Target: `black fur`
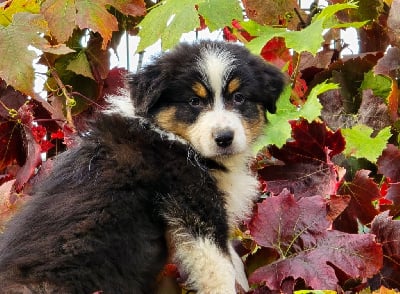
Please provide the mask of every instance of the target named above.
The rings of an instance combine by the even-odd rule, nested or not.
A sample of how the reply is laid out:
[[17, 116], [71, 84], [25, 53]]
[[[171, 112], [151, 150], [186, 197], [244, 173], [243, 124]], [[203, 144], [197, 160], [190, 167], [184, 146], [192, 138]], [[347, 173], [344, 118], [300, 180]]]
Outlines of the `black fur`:
[[[187, 146], [176, 141], [170, 141], [136, 119], [129, 119], [116, 115], [100, 115], [92, 126], [92, 131], [84, 136], [79, 146], [56, 157], [52, 173], [36, 189], [34, 198], [12, 222], [0, 240], [0, 293], [23, 293], [4, 290], [8, 286], [15, 289], [16, 284], [26, 285], [33, 293], [90, 293], [101, 290], [105, 293], [151, 293], [155, 284], [156, 276], [161, 270], [167, 258], [167, 249], [164, 234], [164, 221], [161, 215], [181, 219], [181, 224], [194, 235], [205, 231], [226, 252], [227, 230], [223, 199], [200, 156]], [[43, 291], [47, 282], [49, 290]]]

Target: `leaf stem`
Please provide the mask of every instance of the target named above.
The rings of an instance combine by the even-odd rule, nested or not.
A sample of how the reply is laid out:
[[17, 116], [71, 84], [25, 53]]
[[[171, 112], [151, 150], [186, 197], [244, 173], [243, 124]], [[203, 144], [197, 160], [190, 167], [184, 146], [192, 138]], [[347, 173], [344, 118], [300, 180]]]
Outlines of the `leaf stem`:
[[72, 116], [72, 110], [71, 112], [72, 107], [76, 104], [75, 100], [70, 94], [70, 92], [61, 80], [56, 70], [53, 68], [49, 66], [49, 69], [50, 73], [54, 79], [61, 90], [62, 91], [62, 95], [64, 96], [66, 100], [65, 104], [66, 108], [66, 120], [69, 125], [74, 129], [75, 129]]

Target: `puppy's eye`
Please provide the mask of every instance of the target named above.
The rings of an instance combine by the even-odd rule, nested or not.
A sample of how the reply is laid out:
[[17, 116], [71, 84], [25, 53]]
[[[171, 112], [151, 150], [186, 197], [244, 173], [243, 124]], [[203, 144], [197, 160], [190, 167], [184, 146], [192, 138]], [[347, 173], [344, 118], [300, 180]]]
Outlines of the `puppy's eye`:
[[188, 102], [191, 106], [196, 107], [200, 106], [200, 104], [201, 102], [199, 97], [193, 97], [191, 98], [190, 98]]
[[233, 94], [232, 100], [235, 105], [242, 105], [245, 101], [246, 99], [244, 95], [238, 92]]

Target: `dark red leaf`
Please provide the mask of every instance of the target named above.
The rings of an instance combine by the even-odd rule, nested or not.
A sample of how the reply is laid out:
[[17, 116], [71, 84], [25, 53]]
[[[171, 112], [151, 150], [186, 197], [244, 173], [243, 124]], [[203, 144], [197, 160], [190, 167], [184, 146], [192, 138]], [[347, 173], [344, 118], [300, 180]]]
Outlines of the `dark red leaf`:
[[331, 195], [329, 200], [328, 203], [328, 217], [329, 221], [333, 222], [347, 207], [349, 205], [351, 198], [349, 195]]
[[277, 165], [268, 165], [258, 171], [260, 178], [266, 185], [266, 190], [278, 195], [285, 188], [293, 192], [296, 198], [307, 197], [317, 195], [335, 195], [340, 179], [337, 167], [331, 162], [330, 157], [341, 152], [344, 148], [345, 143], [340, 131], [333, 132], [327, 129], [325, 124], [316, 122], [309, 123], [305, 120], [291, 121], [293, 141], [287, 143], [280, 149], [275, 146], [268, 147], [268, 152], [275, 158], [282, 162]]
[[23, 186], [25, 185], [35, 172], [35, 169], [40, 165], [42, 161], [41, 156], [41, 147], [36, 141], [34, 137], [30, 128], [24, 125], [25, 140], [24, 138], [24, 145], [26, 149], [25, 152], [27, 155], [26, 160], [24, 164], [18, 172], [16, 176], [15, 186], [15, 190], [18, 192], [22, 190]]
[[[373, 219], [380, 211], [374, 206], [372, 202], [379, 199], [381, 197], [379, 188], [372, 178], [369, 177], [370, 171], [366, 170], [360, 170], [356, 172], [353, 182], [345, 182], [339, 190], [339, 194], [346, 195], [350, 195], [351, 199], [350, 203], [346, 211], [354, 220], [358, 219], [362, 224], [366, 224], [370, 223]], [[335, 223], [335, 227], [339, 229], [338, 223]], [[344, 230], [346, 228], [339, 228]]]
[[362, 99], [360, 107], [358, 111], [358, 122], [366, 125], [372, 128], [377, 132], [381, 130], [386, 127], [391, 125], [391, 122], [389, 114], [387, 105], [382, 98], [375, 96], [372, 90], [369, 89], [362, 91]]
[[375, 67], [374, 68], [374, 73], [376, 74], [380, 74], [388, 76], [392, 78], [392, 79], [396, 79], [398, 74], [399, 73], [397, 73], [400, 68], [400, 48], [396, 47], [390, 47], [387, 51], [383, 56], [383, 57], [379, 59]]
[[388, 180], [384, 183], [386, 187], [386, 193], [382, 195], [388, 200], [392, 202], [392, 206], [389, 207], [392, 215], [396, 216], [400, 214], [400, 157], [400, 152], [399, 148], [389, 143], [386, 148], [378, 159], [377, 163], [378, 169], [378, 173], [383, 174]]
[[280, 290], [284, 281], [289, 278], [304, 280], [306, 286], [316, 289], [328, 289], [337, 290], [339, 281], [335, 269], [339, 270], [349, 277], [356, 278], [363, 278], [370, 277], [376, 273], [382, 265], [382, 247], [374, 241], [374, 236], [369, 234], [349, 234], [329, 229], [331, 223], [327, 217], [327, 201], [319, 196], [304, 198], [296, 201], [294, 197], [286, 191], [280, 195], [268, 198], [258, 205], [256, 213], [249, 226], [251, 234], [259, 245], [272, 249], [279, 254], [279, 259], [256, 270], [249, 278], [251, 283], [264, 284], [271, 290]]
[[11, 87], [6, 85], [4, 81], [0, 79], [0, 170], [15, 162], [21, 165], [25, 162], [26, 155], [24, 152], [22, 126], [19, 120], [22, 117], [19, 117], [20, 113], [18, 111], [24, 104], [27, 100], [27, 97], [18, 91], [15, 90]]
[[24, 103], [18, 110], [18, 120], [24, 125], [31, 126], [34, 119], [33, 110], [34, 106], [32, 104]]
[[0, 116], [1, 118], [5, 118], [9, 117], [9, 111], [12, 110], [15, 112], [27, 101], [27, 96], [18, 91], [14, 90], [11, 86], [6, 86], [5, 82], [1, 79], [0, 80]]
[[[334, 97], [336, 99], [340, 99], [340, 103], [342, 107], [342, 111], [339, 116], [332, 113], [332, 121], [336, 120], [341, 121], [342, 125], [338, 124], [338, 127], [349, 125], [342, 122], [353, 119], [348, 115], [356, 113], [361, 102], [359, 93], [361, 84], [364, 79], [364, 74], [371, 70], [379, 58], [383, 56], [382, 52], [376, 52], [378, 53], [364, 55], [360, 57], [348, 59], [344, 61], [341, 59], [331, 64], [329, 68], [314, 75], [313, 80], [308, 85], [310, 89], [316, 85], [328, 79], [332, 82], [340, 84], [340, 90], [337, 92], [338, 96]], [[321, 102], [325, 108], [324, 102], [330, 102], [328, 98]], [[322, 95], [332, 92], [330, 90]], [[325, 112], [326, 117], [330, 115]], [[334, 126], [329, 124], [330, 128]]]
[[292, 129], [292, 135], [293, 141], [286, 143], [280, 150], [274, 146], [269, 148], [270, 153], [276, 158], [286, 163], [311, 162], [327, 162], [327, 156], [331, 157], [342, 152], [345, 146], [345, 142], [340, 130], [333, 132], [327, 129], [326, 124], [317, 122], [308, 123], [306, 120], [290, 121]]
[[395, 182], [397, 183], [392, 183], [390, 184], [386, 195], [386, 199], [390, 200], [393, 204], [391, 208], [391, 214], [395, 216], [399, 216], [400, 214], [400, 182]]
[[[318, 196], [303, 198], [298, 201], [295, 200], [294, 196], [285, 189], [279, 196], [275, 196], [265, 199], [261, 204], [257, 204], [257, 211], [249, 225], [250, 232], [256, 242], [261, 246], [275, 249], [280, 255], [281, 258], [286, 258], [299, 251], [304, 246], [308, 248], [315, 245], [317, 235], [326, 230], [329, 226], [329, 222], [326, 216], [326, 202], [322, 197]], [[308, 213], [313, 210], [313, 213]]]
[[0, 170], [15, 162], [21, 165], [25, 162], [26, 156], [23, 146], [22, 126], [16, 122], [12, 121], [4, 120], [0, 117]]
[[400, 220], [393, 220], [388, 211], [386, 211], [376, 216], [371, 225], [371, 233], [376, 235], [376, 240], [382, 244], [384, 259], [384, 265], [382, 270], [370, 282], [373, 286], [374, 289], [384, 286], [388, 288], [400, 288]]
[[284, 188], [288, 189], [295, 194], [296, 199], [318, 195], [329, 195], [336, 194], [338, 183], [338, 175], [335, 166], [331, 163], [328, 164], [320, 162], [312, 163], [304, 163], [300, 162], [297, 164], [277, 165], [267, 166], [260, 170], [259, 171], [259, 176], [263, 185], [264, 183], [265, 192], [271, 192], [276, 195], [280, 193]]
[[384, 254], [388, 257], [395, 259], [400, 265], [400, 220], [393, 220], [388, 211], [386, 211], [381, 213], [375, 217], [371, 224], [371, 233], [376, 235], [376, 240], [382, 244]]
[[91, 66], [91, 70], [94, 77], [97, 82], [101, 84], [104, 79], [106, 79], [110, 70], [110, 54], [109, 50], [103, 50], [102, 46], [103, 38], [99, 34], [95, 34], [90, 37], [85, 53], [88, 61]]
[[109, 71], [107, 78], [104, 81], [103, 91], [102, 96], [103, 98], [114, 95], [120, 95], [121, 93], [121, 89], [124, 89], [125, 86], [126, 76], [128, 73], [127, 69], [121, 68], [114, 68]]
[[378, 158], [377, 163], [378, 169], [378, 173], [385, 175], [385, 176], [390, 178], [392, 182], [400, 182], [400, 152], [399, 148], [391, 144], [388, 144], [386, 149], [382, 152], [382, 155]]

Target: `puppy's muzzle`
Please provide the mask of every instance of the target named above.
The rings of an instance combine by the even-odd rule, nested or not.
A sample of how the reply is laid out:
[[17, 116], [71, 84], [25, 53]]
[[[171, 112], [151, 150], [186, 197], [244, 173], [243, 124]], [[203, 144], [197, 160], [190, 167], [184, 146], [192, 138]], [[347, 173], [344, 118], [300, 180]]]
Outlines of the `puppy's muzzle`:
[[234, 139], [234, 131], [230, 129], [222, 129], [224, 130], [219, 130], [214, 132], [213, 135], [214, 140], [218, 147], [220, 147], [224, 148], [229, 147], [232, 143]]

